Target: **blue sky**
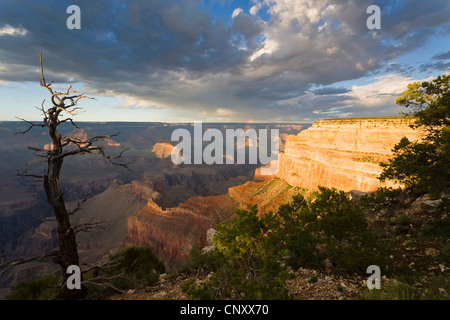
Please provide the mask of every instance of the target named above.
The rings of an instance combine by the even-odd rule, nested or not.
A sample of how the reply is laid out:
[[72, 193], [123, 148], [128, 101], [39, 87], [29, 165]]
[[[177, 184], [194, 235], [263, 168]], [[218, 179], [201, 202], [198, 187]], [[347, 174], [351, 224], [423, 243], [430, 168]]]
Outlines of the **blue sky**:
[[[395, 98], [401, 94], [409, 83], [433, 78], [450, 71], [450, 2], [438, 0], [283, 0], [146, 0], [63, 1], [1, 0], [0, 8], [0, 121], [22, 118], [33, 120], [42, 119], [38, 108], [44, 99], [49, 100], [48, 92], [39, 87], [39, 51], [43, 50], [45, 70], [48, 79], [54, 78], [58, 89], [70, 85], [97, 100], [82, 102], [86, 112], [77, 116], [77, 121], [246, 122], [309, 122], [323, 118], [398, 115], [404, 108], [395, 105]], [[66, 28], [67, 8], [72, 3], [81, 8], [81, 30], [70, 30]], [[374, 4], [381, 8], [381, 30], [369, 30], [366, 25], [368, 6]]]

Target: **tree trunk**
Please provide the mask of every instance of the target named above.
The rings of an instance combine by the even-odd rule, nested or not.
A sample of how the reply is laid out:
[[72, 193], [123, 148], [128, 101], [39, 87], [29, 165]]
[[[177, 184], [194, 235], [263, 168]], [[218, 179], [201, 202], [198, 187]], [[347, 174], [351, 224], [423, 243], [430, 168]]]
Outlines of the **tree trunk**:
[[79, 266], [79, 259], [77, 247], [76, 236], [74, 228], [71, 224], [60, 187], [59, 177], [63, 162], [63, 158], [58, 157], [62, 152], [61, 141], [61, 137], [56, 130], [56, 122], [52, 122], [49, 132], [53, 142], [53, 153], [48, 160], [48, 168], [47, 175], [44, 176], [44, 188], [47, 196], [47, 200], [51, 207], [56, 218], [58, 230], [58, 238], [60, 253], [55, 262], [60, 265], [64, 281], [62, 291], [58, 298], [67, 299], [77, 299], [84, 298], [87, 292], [86, 288], [70, 290], [66, 287], [67, 280], [70, 274], [67, 274], [67, 268], [72, 265]]

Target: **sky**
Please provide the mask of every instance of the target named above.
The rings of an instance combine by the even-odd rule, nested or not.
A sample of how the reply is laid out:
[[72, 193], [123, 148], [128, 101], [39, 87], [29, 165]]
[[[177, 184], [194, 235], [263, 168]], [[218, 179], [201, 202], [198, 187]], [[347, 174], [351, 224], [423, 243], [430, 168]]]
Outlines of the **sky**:
[[[40, 86], [39, 54], [42, 50], [46, 79], [54, 79], [54, 89], [64, 90], [71, 84], [76, 91], [96, 99], [79, 101], [85, 112], [75, 116], [77, 121], [210, 122], [310, 122], [325, 118], [395, 116], [406, 110], [394, 103], [410, 82], [427, 81], [450, 71], [450, 1], [436, 0], [227, 0], [106, 0], [102, 1], [26, 0], [0, 0], [0, 121], [11, 121], [23, 118], [30, 120], [43, 119], [39, 109], [45, 98], [44, 106], [50, 107], [48, 92]], [[80, 7], [80, 29], [68, 29], [67, 21], [72, 15], [66, 10], [71, 4]], [[380, 29], [368, 29], [367, 22], [374, 12], [366, 10], [373, 4], [380, 8]]]

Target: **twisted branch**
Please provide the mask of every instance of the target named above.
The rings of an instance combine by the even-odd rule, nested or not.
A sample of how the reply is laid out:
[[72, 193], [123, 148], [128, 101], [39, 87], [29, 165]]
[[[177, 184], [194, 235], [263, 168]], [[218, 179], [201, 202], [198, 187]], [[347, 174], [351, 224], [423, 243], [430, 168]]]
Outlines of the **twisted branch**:
[[48, 253], [33, 257], [27, 258], [23, 258], [13, 261], [0, 265], [0, 275], [2, 275], [9, 269], [15, 266], [35, 261], [39, 261], [45, 258], [51, 257], [55, 257], [59, 256], [59, 251], [54, 250]]

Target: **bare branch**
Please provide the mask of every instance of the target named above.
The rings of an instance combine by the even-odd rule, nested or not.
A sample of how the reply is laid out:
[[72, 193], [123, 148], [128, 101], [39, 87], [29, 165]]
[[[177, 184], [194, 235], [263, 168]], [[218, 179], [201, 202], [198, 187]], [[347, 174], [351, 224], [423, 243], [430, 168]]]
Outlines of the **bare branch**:
[[99, 141], [97, 140], [102, 140], [120, 135], [120, 131], [118, 133], [110, 135], [96, 136], [90, 139], [86, 140], [73, 139], [69, 138], [65, 138], [62, 147], [68, 146], [71, 143], [77, 146], [77, 149], [73, 150], [65, 151], [58, 155], [54, 157], [54, 159], [63, 158], [74, 155], [87, 153], [92, 154], [102, 155], [103, 158], [115, 166], [120, 166], [125, 168], [130, 171], [128, 165], [115, 162], [115, 160], [121, 158], [124, 153], [130, 149], [122, 150], [118, 155], [114, 157], [106, 154], [102, 145], [97, 146], [93, 146], [93, 143]]
[[54, 157], [54, 159], [64, 158], [70, 156], [79, 154], [92, 153], [94, 152], [92, 151], [96, 151], [99, 149], [95, 147], [79, 147], [75, 150], [70, 151], [66, 151]]
[[115, 162], [114, 160], [121, 158], [124, 152], [125, 152], [130, 149], [128, 149], [122, 150], [119, 155], [115, 157], [107, 156], [104, 152], [103, 148], [102, 147], [99, 151], [99, 154], [101, 154], [105, 160], [106, 160], [115, 166], [120, 166], [125, 168], [129, 171], [132, 171], [128, 166], [127, 164], [123, 164]]
[[59, 251], [52, 251], [52, 252], [29, 258], [23, 258], [0, 265], [0, 275], [4, 274], [7, 270], [15, 266], [27, 263], [34, 261], [39, 261], [45, 258], [59, 256]]
[[111, 280], [120, 277], [122, 274], [121, 275], [112, 277], [111, 278], [101, 277], [94, 278], [89, 280], [85, 280], [81, 282], [81, 284], [88, 285], [93, 285], [101, 287], [108, 287], [118, 292], [122, 293], [126, 293], [127, 291], [120, 289], [108, 282], [102, 283], [104, 282], [94, 282], [97, 280]]
[[[71, 100], [71, 102], [76, 104], [78, 101], [84, 98], [85, 99], [95, 100], [95, 98], [83, 95], [84, 94], [82, 94], [78, 95], [66, 96], [62, 98], [62, 101], [69, 100]], [[59, 95], [67, 95], [70, 93], [56, 93]]]
[[43, 175], [41, 176], [33, 174], [28, 174], [26, 169], [25, 171], [21, 173], [18, 168], [17, 170], [16, 168], [17, 172], [17, 175], [21, 177], [33, 177], [39, 179], [43, 179], [44, 177]]
[[35, 108], [39, 110], [43, 113], [44, 117], [44, 122], [45, 124], [47, 117], [48, 119], [48, 113], [49, 112], [45, 111], [44, 104], [46, 100], [44, 99], [42, 103], [40, 108], [36, 107]]
[[44, 152], [50, 154], [52, 153], [48, 151], [50, 150], [47, 150], [40, 148], [28, 146], [27, 148], [32, 151], [40, 152]]
[[88, 142], [92, 142], [91, 143], [95, 142], [99, 140], [103, 140], [109, 138], [116, 137], [120, 135], [120, 132], [117, 132], [117, 133], [109, 135], [100, 136], [96, 136], [88, 140]]
[[75, 214], [76, 213], [81, 210], [82, 205], [86, 202], [88, 198], [92, 193], [88, 193], [90, 194], [83, 194], [83, 199], [77, 202], [76, 208], [75, 208], [71, 211], [68, 212], [68, 215], [71, 216]]
[[[115, 286], [108, 282], [97, 282], [100, 281], [111, 281], [111, 280], [119, 278], [123, 276], [123, 272], [121, 274], [110, 277], [107, 277], [101, 276], [85, 280], [81, 282], [82, 284], [87, 285], [93, 285], [103, 287], [109, 287], [119, 292], [123, 293], [127, 292], [122, 290], [115, 287]], [[116, 267], [118, 264], [119, 258], [116, 258], [112, 260], [107, 260], [106, 262], [93, 265], [83, 270], [82, 269], [82, 273], [86, 273], [90, 271], [95, 269], [100, 270], [104, 270]]]
[[42, 87], [46, 88], [53, 96], [53, 90], [51, 89], [51, 85], [52, 85], [54, 80], [49, 84], [47, 84], [45, 79], [44, 72], [42, 57], [42, 51], [40, 51], [40, 60], [41, 78], [40, 83]]
[[40, 59], [41, 75], [41, 84], [45, 84], [46, 82], [45, 83], [45, 78], [43, 68], [42, 53], [42, 51], [40, 51]]
[[28, 121], [27, 120], [16, 117], [16, 118], [25, 122], [31, 125], [30, 126], [27, 130], [26, 130], [22, 132], [17, 132], [13, 135], [22, 134], [24, 134], [23, 135], [27, 133], [34, 127], [39, 127], [43, 128], [47, 126], [48, 122], [48, 120], [49, 119], [45, 118], [42, 124], [39, 124]]
[[[88, 197], [93, 193], [88, 193], [90, 194], [83, 194], [83, 199], [79, 201], [77, 201], [77, 205], [76, 206], [73, 210], [69, 211], [68, 212], [68, 216], [72, 216], [76, 214], [77, 212], [81, 210], [82, 206], [88, 199]], [[53, 217], [54, 218], [47, 218], [41, 220], [44, 222], [52, 222], [57, 221], [57, 219]], [[100, 229], [102, 228], [97, 228]], [[83, 231], [82, 229], [81, 231]]]
[[86, 280], [85, 279], [82, 283], [85, 281], [92, 281], [92, 282], [100, 280], [106, 280], [108, 281], [116, 279], [121, 277], [122, 275], [123, 277], [123, 273], [117, 275], [115, 275], [111, 277], [103, 277], [101, 276], [93, 278]]
[[101, 146], [92, 146], [94, 142], [105, 139], [118, 136], [120, 133], [115, 133], [117, 134], [101, 136], [96, 136], [92, 138], [87, 140], [83, 140], [67, 138], [63, 139], [66, 141], [62, 144], [63, 147], [68, 145], [71, 143], [77, 146], [79, 148], [76, 150], [68, 151], [64, 152], [59, 155], [58, 154], [58, 158], [63, 158], [72, 155], [83, 153], [93, 153], [93, 151], [101, 151], [99, 150], [104, 148]]
[[61, 120], [58, 122], [61, 123], [70, 122], [76, 129], [80, 129], [73, 120], [74, 119], [68, 118], [67, 119]]
[[87, 269], [82, 270], [82, 273], [85, 273], [95, 269], [100, 270], [104, 270], [108, 269], [113, 268], [119, 265], [119, 258], [116, 258], [112, 260], [108, 260], [105, 262], [101, 263], [97, 263], [93, 265], [86, 268]]

